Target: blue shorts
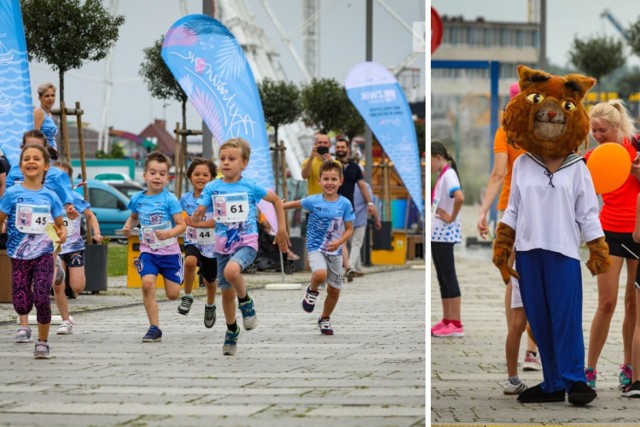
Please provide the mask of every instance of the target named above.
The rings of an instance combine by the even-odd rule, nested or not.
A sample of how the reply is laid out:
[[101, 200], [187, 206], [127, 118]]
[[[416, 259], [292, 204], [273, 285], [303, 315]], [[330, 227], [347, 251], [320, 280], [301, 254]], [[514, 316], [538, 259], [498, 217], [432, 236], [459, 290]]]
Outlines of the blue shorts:
[[238, 251], [230, 255], [226, 255], [217, 253], [216, 255], [218, 270], [218, 288], [223, 289], [228, 289], [232, 287], [230, 283], [224, 278], [224, 271], [228, 262], [232, 261], [240, 265], [242, 271], [253, 262], [257, 254], [256, 250], [250, 247], [241, 247]]
[[161, 275], [167, 280], [178, 284], [182, 284], [184, 271], [183, 260], [181, 254], [165, 255], [159, 255], [143, 252], [140, 255], [137, 261], [137, 270], [141, 278], [147, 275], [152, 275], [156, 276]]

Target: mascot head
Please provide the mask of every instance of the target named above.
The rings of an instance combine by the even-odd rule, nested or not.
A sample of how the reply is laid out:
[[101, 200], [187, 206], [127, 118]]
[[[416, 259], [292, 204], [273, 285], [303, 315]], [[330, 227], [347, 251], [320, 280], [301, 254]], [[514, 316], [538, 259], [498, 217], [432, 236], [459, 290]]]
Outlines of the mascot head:
[[586, 94], [595, 84], [597, 80], [578, 74], [571, 74], [564, 76], [554, 76], [540, 70], [535, 70], [519, 64], [517, 69], [519, 77], [519, 86], [521, 90], [508, 104], [505, 110], [502, 124], [510, 144], [516, 145], [533, 154], [553, 158], [564, 157], [573, 152], [585, 141], [590, 129], [590, 121], [582, 103]]

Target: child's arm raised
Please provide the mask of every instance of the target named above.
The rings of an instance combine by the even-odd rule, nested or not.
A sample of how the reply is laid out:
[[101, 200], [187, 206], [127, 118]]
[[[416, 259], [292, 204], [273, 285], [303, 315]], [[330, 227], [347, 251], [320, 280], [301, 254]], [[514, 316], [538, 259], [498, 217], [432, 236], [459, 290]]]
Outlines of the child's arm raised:
[[275, 236], [275, 242], [278, 246], [281, 252], [286, 252], [291, 245], [287, 231], [286, 222], [282, 201], [278, 197], [276, 194], [269, 190], [265, 196], [264, 199], [274, 205], [275, 210], [278, 222], [278, 229]]

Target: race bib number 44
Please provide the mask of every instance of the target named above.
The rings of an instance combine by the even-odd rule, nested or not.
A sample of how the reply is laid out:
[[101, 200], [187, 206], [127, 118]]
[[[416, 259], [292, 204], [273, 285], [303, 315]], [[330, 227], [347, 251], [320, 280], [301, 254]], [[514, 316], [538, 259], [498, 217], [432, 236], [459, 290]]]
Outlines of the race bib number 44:
[[228, 223], [245, 222], [248, 216], [249, 209], [248, 196], [246, 193], [231, 193], [233, 194], [216, 195], [212, 196], [212, 200], [214, 209], [214, 218], [215, 222]]
[[23, 233], [32, 234], [42, 234], [46, 233], [46, 226], [50, 215], [48, 206], [29, 205], [23, 204], [17, 204], [16, 211], [16, 216], [15, 223], [16, 229]]
[[214, 229], [210, 228], [198, 228], [187, 226], [186, 232], [187, 240], [202, 245], [211, 245], [215, 243], [215, 233]]

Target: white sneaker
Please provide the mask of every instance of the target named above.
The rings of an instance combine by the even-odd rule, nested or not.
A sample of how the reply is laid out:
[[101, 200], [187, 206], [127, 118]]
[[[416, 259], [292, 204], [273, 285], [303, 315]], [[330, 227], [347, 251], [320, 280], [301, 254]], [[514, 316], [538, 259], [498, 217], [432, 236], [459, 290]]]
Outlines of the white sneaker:
[[530, 351], [526, 351], [523, 366], [523, 371], [542, 371], [542, 366], [540, 360], [539, 354]]
[[528, 388], [522, 381], [516, 384], [511, 383], [508, 379], [503, 388], [503, 393], [506, 395], [515, 395], [519, 394], [524, 391]]
[[56, 333], [58, 335], [68, 335], [73, 333], [73, 323], [69, 320], [64, 320], [59, 326]]

